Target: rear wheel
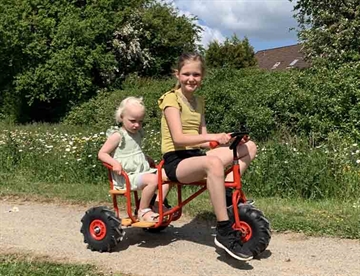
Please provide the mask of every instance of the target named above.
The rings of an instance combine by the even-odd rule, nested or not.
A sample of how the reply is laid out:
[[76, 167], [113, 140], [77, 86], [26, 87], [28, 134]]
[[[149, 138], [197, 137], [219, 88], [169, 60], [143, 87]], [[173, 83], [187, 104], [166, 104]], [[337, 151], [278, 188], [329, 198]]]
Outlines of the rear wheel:
[[80, 231], [84, 237], [84, 242], [88, 244], [89, 249], [96, 251], [103, 252], [110, 252], [121, 240], [123, 235], [122, 234], [123, 231], [120, 226], [120, 220], [116, 217], [114, 212], [110, 210], [106, 207], [102, 206], [103, 207], [95, 207], [87, 210], [85, 214], [81, 220], [82, 226]]
[[235, 228], [235, 221], [233, 209], [229, 207], [229, 218], [233, 224], [233, 228], [241, 232], [241, 239], [243, 246], [248, 248], [252, 252], [254, 257], [265, 251], [270, 241], [271, 237], [270, 224], [262, 212], [251, 205], [245, 204], [239, 204], [238, 208], [240, 223], [240, 228]]

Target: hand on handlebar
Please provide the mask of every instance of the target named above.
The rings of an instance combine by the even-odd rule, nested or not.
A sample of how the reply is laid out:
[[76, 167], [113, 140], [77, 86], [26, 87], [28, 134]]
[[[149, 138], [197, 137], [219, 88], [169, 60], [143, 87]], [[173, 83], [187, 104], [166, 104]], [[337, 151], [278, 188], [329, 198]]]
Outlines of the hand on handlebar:
[[[226, 134], [228, 139], [227, 143], [228, 143], [230, 139], [241, 136], [242, 136], [241, 140], [239, 141], [238, 139], [237, 141], [235, 146], [244, 144], [249, 141], [249, 137], [248, 133], [240, 132], [235, 132], [227, 134]], [[209, 145], [211, 149], [215, 148], [221, 144], [217, 141], [216, 140], [209, 142]], [[237, 139], [239, 138], [235, 138]]]
[[244, 144], [250, 140], [249, 136], [248, 135], [244, 135], [242, 139], [239, 144], [241, 145]]
[[210, 148], [215, 148], [219, 145], [222, 144], [226, 144], [230, 141], [231, 137], [232, 139], [231, 134], [221, 133], [217, 134], [214, 134], [213, 142], [212, 140], [209, 144]]

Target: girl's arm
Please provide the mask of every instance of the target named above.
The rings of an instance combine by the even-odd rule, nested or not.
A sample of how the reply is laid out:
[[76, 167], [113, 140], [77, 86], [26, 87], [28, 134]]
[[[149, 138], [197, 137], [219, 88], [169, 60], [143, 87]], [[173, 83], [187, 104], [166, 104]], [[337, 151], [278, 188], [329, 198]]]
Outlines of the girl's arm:
[[[203, 114], [201, 117], [201, 123], [199, 129], [199, 133], [202, 134], [207, 134], [207, 129], [205, 120], [205, 116]], [[200, 144], [200, 147], [203, 148], [209, 148], [210, 146], [209, 147], [209, 142], [207, 142]]]
[[[224, 133], [214, 134], [208, 134], [205, 130], [205, 133], [201, 133], [197, 135], [187, 134], [183, 134], [181, 120], [180, 116], [180, 112], [177, 108], [169, 106], [164, 109], [164, 115], [166, 120], [174, 143], [178, 145], [185, 146], [197, 145], [212, 141], [216, 141], [222, 144], [226, 144], [229, 140], [228, 135]], [[201, 126], [202, 132], [205, 123], [205, 119]]]
[[108, 138], [104, 144], [101, 148], [98, 153], [98, 157], [101, 161], [109, 164], [113, 166], [113, 171], [120, 175], [122, 171], [122, 167], [120, 163], [110, 155], [116, 148], [119, 144], [121, 140], [121, 135], [118, 133], [113, 133], [112, 135], [108, 137]]

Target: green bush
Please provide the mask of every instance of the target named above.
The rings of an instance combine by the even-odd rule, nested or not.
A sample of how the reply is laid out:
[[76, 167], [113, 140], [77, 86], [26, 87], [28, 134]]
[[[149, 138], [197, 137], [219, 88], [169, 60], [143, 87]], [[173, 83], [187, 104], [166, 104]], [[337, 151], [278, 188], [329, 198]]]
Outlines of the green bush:
[[72, 109], [72, 110], [63, 121], [64, 124], [69, 125], [90, 126], [95, 130], [104, 131], [110, 126], [115, 124], [115, 110], [123, 99], [129, 96], [142, 96], [146, 107], [145, 128], [160, 130], [160, 119], [161, 113], [157, 103], [158, 98], [165, 92], [174, 86], [174, 80], [161, 80], [141, 79], [137, 81], [128, 80], [124, 85], [124, 90], [116, 90], [112, 92], [100, 92], [96, 97], [85, 103]]
[[[210, 70], [207, 74], [202, 87], [197, 93], [205, 97], [206, 107], [206, 118], [209, 131], [214, 132], [224, 131], [228, 132], [238, 129], [240, 124], [246, 124], [251, 130], [251, 134], [254, 139], [260, 141], [266, 141], [279, 130], [285, 131], [295, 135], [310, 135], [318, 141], [325, 140], [329, 133], [336, 131], [346, 134], [350, 134], [355, 140], [359, 138], [360, 115], [359, 106], [360, 88], [359, 63], [345, 65], [337, 70], [327, 69], [315, 69], [300, 71], [269, 72], [253, 69], [234, 70], [228, 69]], [[143, 96], [148, 111], [147, 122], [149, 129], [158, 130], [160, 125], [160, 111], [157, 105], [157, 99], [174, 85], [175, 80], [170, 79], [162, 80], [140, 79], [132, 78], [127, 81], [123, 89], [105, 93], [101, 93], [94, 99], [72, 110], [64, 121], [68, 124], [85, 125], [89, 124], [104, 129], [113, 122], [113, 112], [120, 101], [128, 95]]]

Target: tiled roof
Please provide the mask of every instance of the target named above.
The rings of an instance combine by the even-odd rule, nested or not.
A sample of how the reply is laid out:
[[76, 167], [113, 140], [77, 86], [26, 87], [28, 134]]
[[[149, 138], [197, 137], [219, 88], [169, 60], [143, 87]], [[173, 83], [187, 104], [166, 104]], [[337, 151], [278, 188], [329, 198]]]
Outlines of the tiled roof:
[[302, 46], [301, 44], [292, 45], [277, 48], [262, 50], [256, 52], [255, 56], [257, 60], [259, 68], [270, 70], [282, 70], [292, 68], [306, 68], [310, 66], [309, 62], [304, 61], [303, 55], [301, 51]]

